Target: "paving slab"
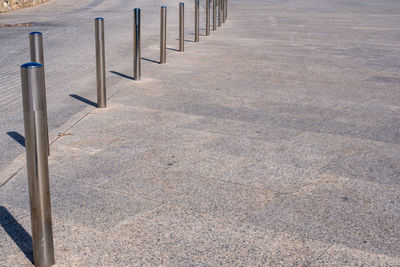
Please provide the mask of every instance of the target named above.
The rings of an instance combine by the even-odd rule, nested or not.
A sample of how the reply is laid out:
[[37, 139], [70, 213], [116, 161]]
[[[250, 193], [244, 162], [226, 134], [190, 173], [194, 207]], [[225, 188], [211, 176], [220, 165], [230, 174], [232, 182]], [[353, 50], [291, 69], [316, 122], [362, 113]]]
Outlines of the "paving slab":
[[400, 263], [400, 257], [389, 257], [385, 255], [377, 254], [366, 253], [366, 252], [354, 249], [350, 249], [347, 247], [338, 245], [334, 245], [326, 251], [326, 253], [319, 258], [316, 262], [311, 264], [310, 266], [344, 266], [353, 265], [353, 263], [357, 262], [357, 266], [398, 266]]
[[397, 144], [396, 145], [388, 143], [373, 143], [362, 141], [355, 141], [349, 147], [330, 161], [326, 166], [321, 169], [322, 172], [341, 175], [354, 178], [363, 179], [374, 182], [395, 185], [399, 185], [400, 180], [399, 178], [400, 170], [397, 163], [399, 160], [399, 155], [397, 152], [399, 148]]
[[338, 190], [331, 194], [327, 193], [321, 194], [287, 194], [275, 195], [265, 206], [262, 210], [254, 213], [245, 219], [247, 222], [267, 229], [275, 229], [279, 231], [287, 231], [293, 233], [298, 233], [307, 238], [326, 242], [343, 244], [345, 246], [375, 253], [388, 255], [397, 258], [399, 249], [397, 240], [398, 240], [400, 233], [397, 226], [399, 219], [397, 208], [390, 208], [398, 203], [398, 190], [393, 194], [385, 194], [385, 203], [375, 203], [375, 199], [369, 199], [365, 202], [359, 199], [354, 189], [347, 194], [344, 194]]
[[[57, 259], [57, 266], [124, 266], [155, 265], [166, 264], [172, 266], [176, 263], [181, 264], [186, 262], [196, 264], [192, 260], [182, 258], [164, 253], [155, 253], [151, 249], [142, 247], [139, 243], [132, 240], [119, 239], [100, 231], [95, 231], [90, 227], [81, 227], [71, 224], [66, 224], [57, 220], [53, 220], [55, 252], [55, 256]], [[33, 252], [30, 247], [25, 247], [10, 241], [8, 236], [6, 240], [2, 240], [0, 245], [4, 253], [1, 263], [5, 266], [32, 266], [31, 262], [32, 258], [23, 257], [25, 253], [29, 255]], [[21, 224], [10, 226], [18, 229], [14, 237], [15, 240], [21, 240], [21, 244], [29, 244], [30, 235], [29, 237], [30, 230], [25, 230], [29, 233], [27, 235], [24, 230], [29, 228], [29, 220], [22, 220]], [[23, 242], [25, 237], [29, 242]], [[140, 257], [136, 256], [141, 253]]]
[[[57, 219], [59, 218], [64, 221], [97, 229], [109, 228], [114, 224], [126, 217], [132, 216], [145, 210], [153, 208], [161, 203], [159, 202], [140, 198], [132, 195], [109, 191], [105, 192], [93, 186], [89, 186], [87, 182], [80, 183], [79, 181], [84, 179], [84, 177], [72, 180], [71, 177], [65, 178], [52, 175], [51, 180], [52, 212], [53, 218]], [[2, 188], [2, 205], [13, 213], [15, 218], [29, 214], [29, 198], [26, 175], [20, 175], [11, 182]]]
[[[312, 260], [329, 247], [328, 245], [310, 240], [305, 240], [290, 234], [269, 232], [249, 225], [241, 224], [237, 225], [228, 219], [212, 217], [201, 213], [197, 213], [190, 209], [184, 209], [174, 206], [164, 205], [139, 217], [134, 221], [117, 226], [111, 231], [117, 234], [119, 238], [138, 241], [143, 247], [149, 245], [159, 247], [159, 250], [202, 262], [208, 266], [225, 265], [303, 265]], [[236, 229], [231, 231], [226, 229]]]

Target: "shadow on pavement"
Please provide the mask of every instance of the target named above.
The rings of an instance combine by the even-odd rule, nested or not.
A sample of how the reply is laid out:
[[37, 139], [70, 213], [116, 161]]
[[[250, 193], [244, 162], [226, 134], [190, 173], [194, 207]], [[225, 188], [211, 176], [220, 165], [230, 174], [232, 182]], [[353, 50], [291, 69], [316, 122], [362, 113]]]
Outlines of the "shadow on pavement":
[[4, 206], [0, 206], [0, 223], [2, 227], [19, 248], [31, 262], [33, 265], [32, 236], [22, 227], [8, 211]]
[[109, 71], [109, 72], [117, 75], [124, 78], [133, 80], [135, 79], [131, 76], [126, 75], [122, 73], [115, 71]]
[[22, 146], [25, 147], [25, 137], [20, 134], [19, 133], [14, 131], [9, 131], [11, 132], [7, 132], [7, 136], [8, 135], [12, 138]]
[[173, 48], [168, 48], [168, 47], [165, 49], [177, 52], [181, 52], [177, 49]]
[[158, 64], [160, 64], [160, 62], [155, 60], [150, 59], [142, 57], [141, 59], [147, 61]]
[[75, 94], [70, 94], [69, 96], [73, 98], [81, 101], [87, 104], [92, 106], [97, 107], [97, 103], [96, 103], [92, 101], [87, 99]]
[[[184, 38], [184, 42], [193, 42], [194, 43], [196, 41], [185, 39]], [[180, 39], [175, 39], [178, 40]], [[192, 35], [194, 35], [193, 33]]]

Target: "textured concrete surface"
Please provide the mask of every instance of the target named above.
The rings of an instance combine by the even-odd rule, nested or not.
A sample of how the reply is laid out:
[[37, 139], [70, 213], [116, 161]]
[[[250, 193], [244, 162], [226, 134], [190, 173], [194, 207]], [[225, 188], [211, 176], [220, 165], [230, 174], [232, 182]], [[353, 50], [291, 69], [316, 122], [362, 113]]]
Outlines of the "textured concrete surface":
[[[0, 58], [0, 130], [0, 170], [4, 170], [25, 150], [22, 145], [24, 137], [22, 110], [22, 97], [20, 79], [20, 65], [29, 61], [29, 32], [38, 31], [43, 33], [44, 42], [49, 128], [52, 131], [62, 126], [75, 115], [83, 110], [87, 105], [96, 101], [96, 95], [94, 25], [94, 17], [105, 17], [105, 37], [108, 89], [108, 97], [116, 92], [121, 79], [118, 73], [132, 76], [132, 11], [135, 6], [142, 9], [142, 35], [143, 45], [142, 56], [148, 60], [158, 61], [159, 53], [158, 49], [159, 39], [159, 9], [162, 4], [168, 4], [168, 18], [169, 44], [176, 49], [178, 22], [177, 18], [178, 4], [175, 0], [53, 0], [45, 4], [26, 9], [0, 14], [0, 37], [1, 41]], [[187, 15], [185, 20], [188, 40], [193, 39], [193, 1], [187, 1], [186, 6]], [[27, 28], [23, 25], [32, 25]]]
[[[78, 110], [50, 134], [52, 140], [50, 164], [56, 258], [59, 266], [218, 266], [400, 266], [400, 110], [399, 39], [397, 27], [400, 18], [398, 1], [300, 1], [230, 0], [228, 21], [209, 37], [202, 36], [199, 44], [187, 41], [185, 54], [169, 49], [166, 66], [143, 60], [143, 81], [137, 82], [122, 76], [109, 74], [109, 107], [101, 110], [89, 105]], [[28, 193], [24, 155], [20, 155], [0, 172], [0, 266], [30, 266], [32, 258]], [[110, 51], [121, 49], [121, 53], [113, 56], [121, 63], [108, 65], [108, 70], [131, 76], [131, 65], [124, 55], [130, 55], [129, 40], [110, 43]], [[158, 39], [149, 35], [145, 43], [148, 59], [158, 61]], [[168, 48], [176, 49], [176, 23], [171, 20]], [[73, 81], [85, 86], [85, 77]], [[94, 90], [88, 90], [89, 99], [95, 99]], [[47, 76], [50, 81], [54, 75], [51, 71]], [[188, 40], [193, 37], [188, 29]]]

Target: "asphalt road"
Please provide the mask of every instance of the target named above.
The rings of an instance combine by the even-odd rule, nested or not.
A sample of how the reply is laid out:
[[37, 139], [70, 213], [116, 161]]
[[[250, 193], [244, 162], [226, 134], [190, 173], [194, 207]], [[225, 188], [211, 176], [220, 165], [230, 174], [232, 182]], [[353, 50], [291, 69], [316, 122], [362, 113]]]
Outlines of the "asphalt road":
[[[29, 40], [28, 34], [33, 31], [43, 32], [44, 40], [49, 132], [56, 129], [76, 113], [96, 101], [94, 34], [94, 26], [93, 19], [97, 17], [105, 17], [106, 60], [107, 70], [107, 82], [110, 87], [121, 81], [120, 77], [112, 71], [132, 76], [132, 8], [137, 7], [142, 8], [142, 56], [152, 62], [158, 60], [159, 8], [162, 4], [168, 5], [168, 31], [170, 43], [175, 43], [177, 34], [177, 22], [173, 13], [177, 11], [178, 1], [144, 0], [131, 1], [127, 0], [51, 0], [50, 2], [34, 7], [0, 15], [0, 25], [14, 25], [28, 22], [32, 22], [34, 26], [24, 27], [0, 27], [0, 34], [1, 45], [0, 56], [0, 171], [10, 164], [17, 156], [24, 152], [24, 131], [22, 111], [22, 102], [19, 66], [29, 61]], [[189, 35], [192, 31], [192, 15], [193, 6], [189, 2], [186, 6], [186, 30]]]

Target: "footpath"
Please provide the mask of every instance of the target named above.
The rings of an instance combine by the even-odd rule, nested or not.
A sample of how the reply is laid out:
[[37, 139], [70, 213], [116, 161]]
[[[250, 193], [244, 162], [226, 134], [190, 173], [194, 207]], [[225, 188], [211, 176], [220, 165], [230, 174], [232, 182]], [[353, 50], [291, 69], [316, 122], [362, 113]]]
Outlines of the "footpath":
[[[377, 5], [372, 1], [338, 1], [335, 5], [329, 0], [294, 1], [229, 0], [228, 21], [209, 37], [200, 35], [200, 43], [192, 43], [193, 34], [187, 33], [184, 53], [176, 52], [178, 41], [168, 43], [167, 65], [156, 64], [158, 48], [154, 47], [154, 58], [143, 60], [142, 81], [130, 80], [132, 68], [107, 69], [107, 75], [121, 80], [111, 89], [106, 109], [98, 109], [90, 105], [51, 133], [51, 155], [49, 159], [55, 255], [58, 266], [342, 266], [400, 266], [400, 93], [398, 30], [399, 3], [393, 1]], [[0, 266], [32, 266], [32, 245], [25, 155], [20, 155], [9, 168], [0, 173]]]

